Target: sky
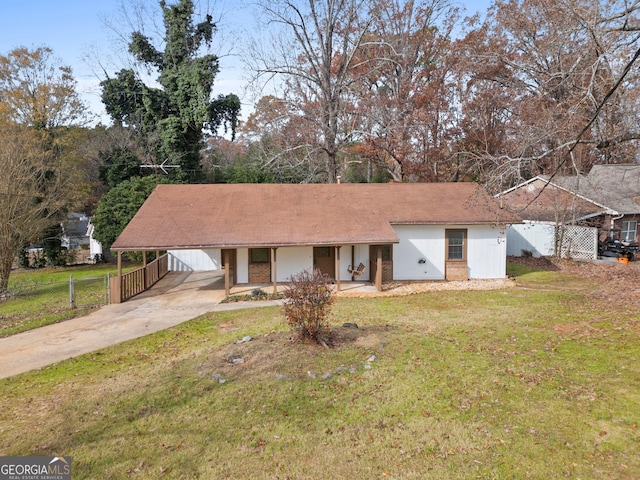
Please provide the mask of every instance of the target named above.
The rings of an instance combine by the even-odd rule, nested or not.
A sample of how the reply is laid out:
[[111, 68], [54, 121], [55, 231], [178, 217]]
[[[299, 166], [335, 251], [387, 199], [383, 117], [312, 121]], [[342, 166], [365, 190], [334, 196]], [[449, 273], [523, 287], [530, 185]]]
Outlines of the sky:
[[[119, 35], [131, 33], [132, 28], [128, 26], [122, 13], [122, 0], [0, 0], [0, 55], [6, 55], [15, 47], [26, 47], [32, 49], [44, 46], [51, 48], [54, 56], [63, 65], [71, 66], [77, 82], [77, 90], [99, 121], [108, 124], [100, 98], [99, 82], [105, 78], [103, 68], [110, 74], [127, 66], [125, 56], [122, 52], [124, 45], [119, 39]], [[234, 49], [233, 39], [247, 34], [247, 30], [251, 30], [255, 15], [249, 6], [251, 2], [239, 0], [200, 0], [201, 4], [210, 5], [213, 11], [222, 14], [218, 24], [220, 34], [213, 39], [223, 44], [219, 52], [213, 52], [220, 56], [220, 72], [216, 78], [214, 94], [237, 93], [243, 102], [243, 117], [251, 110], [252, 102], [243, 92], [245, 73]], [[461, 0], [469, 14], [477, 12], [484, 13], [490, 4], [490, 0]], [[155, 0], [146, 0], [152, 6]]]

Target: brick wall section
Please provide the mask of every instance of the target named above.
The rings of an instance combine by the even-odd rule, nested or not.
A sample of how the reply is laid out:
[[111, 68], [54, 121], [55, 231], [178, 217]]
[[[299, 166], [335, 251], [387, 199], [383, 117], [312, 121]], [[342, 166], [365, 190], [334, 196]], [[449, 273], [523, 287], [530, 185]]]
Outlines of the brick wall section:
[[270, 283], [271, 281], [270, 263], [249, 263], [249, 283]]
[[382, 281], [383, 283], [388, 282], [392, 282], [393, 280], [393, 262], [391, 261], [383, 261], [382, 264]]
[[450, 262], [446, 262], [445, 270], [446, 272], [446, 281], [464, 281], [468, 280], [468, 267], [466, 262], [454, 261]]

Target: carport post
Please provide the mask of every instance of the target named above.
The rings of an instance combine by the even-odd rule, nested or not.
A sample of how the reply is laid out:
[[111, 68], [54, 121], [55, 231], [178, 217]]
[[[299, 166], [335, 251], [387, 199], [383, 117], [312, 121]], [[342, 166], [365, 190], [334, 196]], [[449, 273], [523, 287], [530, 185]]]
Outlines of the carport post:
[[114, 304], [118, 304], [122, 302], [122, 252], [118, 250], [117, 265], [117, 276], [109, 279], [110, 290], [109, 295], [109, 302]]
[[146, 270], [147, 264], [147, 253], [146, 251], [142, 251], [143, 261], [142, 275], [143, 287], [146, 290], [148, 288], [147, 281], [147, 268]]

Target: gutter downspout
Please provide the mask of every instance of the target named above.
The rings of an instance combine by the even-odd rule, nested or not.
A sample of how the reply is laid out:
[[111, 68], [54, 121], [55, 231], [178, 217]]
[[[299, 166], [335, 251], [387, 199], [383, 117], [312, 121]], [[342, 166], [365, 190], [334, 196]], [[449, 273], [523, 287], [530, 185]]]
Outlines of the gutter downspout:
[[619, 216], [615, 217], [611, 217], [610, 224], [610, 236], [609, 234], [610, 239], [614, 239], [614, 235], [615, 221], [620, 219], [624, 217], [624, 214], [619, 214]]

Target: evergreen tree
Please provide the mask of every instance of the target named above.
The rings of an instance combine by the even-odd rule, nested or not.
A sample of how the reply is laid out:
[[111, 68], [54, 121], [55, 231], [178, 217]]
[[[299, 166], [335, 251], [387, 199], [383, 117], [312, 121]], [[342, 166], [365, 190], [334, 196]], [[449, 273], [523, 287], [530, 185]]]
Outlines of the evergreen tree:
[[202, 47], [210, 45], [216, 26], [208, 14], [202, 23], [194, 24], [194, 4], [192, 0], [180, 0], [176, 5], [169, 5], [163, 0], [159, 4], [163, 11], [165, 31], [165, 48], [163, 52], [155, 48], [150, 39], [138, 31], [132, 34], [129, 50], [139, 62], [159, 73], [157, 80], [161, 88], [148, 87], [132, 70], [127, 69], [117, 72], [116, 77], [102, 81], [102, 100], [108, 113], [117, 124], [135, 129], [154, 143], [155, 162], [181, 166], [171, 172], [178, 180], [193, 183], [202, 181], [203, 177], [200, 161], [204, 130], [217, 131], [221, 126], [230, 127], [234, 135], [240, 108], [239, 98], [232, 94], [212, 99], [212, 88], [219, 69], [218, 57], [211, 54], [200, 55]]
[[158, 183], [170, 183], [162, 177], [148, 176], [144, 177], [133, 177], [120, 183], [101, 198], [92, 218], [92, 222], [95, 228], [94, 236], [105, 248], [109, 248], [155, 188]]

